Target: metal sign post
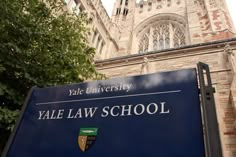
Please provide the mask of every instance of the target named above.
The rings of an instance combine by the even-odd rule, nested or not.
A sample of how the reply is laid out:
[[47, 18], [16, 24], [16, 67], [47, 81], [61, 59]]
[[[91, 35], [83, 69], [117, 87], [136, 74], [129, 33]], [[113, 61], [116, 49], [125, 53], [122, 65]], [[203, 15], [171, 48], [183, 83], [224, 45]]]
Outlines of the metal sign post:
[[197, 64], [198, 70], [199, 79], [200, 87], [201, 98], [202, 110], [203, 118], [205, 130], [205, 136], [206, 156], [209, 157], [222, 157], [222, 152], [220, 139], [218, 125], [217, 119], [216, 112], [214, 97], [213, 93], [215, 92], [213, 86], [212, 88], [212, 84], [210, 74], [209, 66], [206, 64], [200, 62]]

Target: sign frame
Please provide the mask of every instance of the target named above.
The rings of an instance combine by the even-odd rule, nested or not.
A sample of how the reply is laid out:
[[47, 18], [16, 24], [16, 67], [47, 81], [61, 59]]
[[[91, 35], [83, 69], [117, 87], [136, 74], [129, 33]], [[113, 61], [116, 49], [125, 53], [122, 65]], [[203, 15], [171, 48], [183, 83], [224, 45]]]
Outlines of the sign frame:
[[203, 123], [205, 127], [205, 134], [204, 139], [205, 145], [206, 157], [221, 157], [223, 156], [222, 152], [220, 136], [218, 123], [217, 120], [216, 110], [214, 96], [215, 90], [212, 86], [212, 84], [209, 67], [207, 64], [200, 62], [197, 65], [199, 83], [200, 87], [201, 102], [202, 110], [202, 117]]

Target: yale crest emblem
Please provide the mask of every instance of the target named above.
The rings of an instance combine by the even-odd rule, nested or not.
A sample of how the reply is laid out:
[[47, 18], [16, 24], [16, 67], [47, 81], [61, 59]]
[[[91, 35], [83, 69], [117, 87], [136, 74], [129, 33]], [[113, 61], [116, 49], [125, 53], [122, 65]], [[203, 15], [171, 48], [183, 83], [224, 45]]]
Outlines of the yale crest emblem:
[[94, 143], [95, 143], [97, 134], [98, 132], [98, 128], [80, 128], [80, 129], [78, 137], [78, 144], [80, 149], [84, 152], [91, 148]]

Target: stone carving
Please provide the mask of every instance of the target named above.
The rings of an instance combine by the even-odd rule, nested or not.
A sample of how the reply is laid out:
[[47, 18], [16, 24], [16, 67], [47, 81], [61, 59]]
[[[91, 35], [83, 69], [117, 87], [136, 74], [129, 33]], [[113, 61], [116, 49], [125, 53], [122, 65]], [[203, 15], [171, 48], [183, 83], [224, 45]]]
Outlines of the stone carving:
[[226, 43], [224, 48], [224, 52], [225, 52], [229, 55], [235, 56], [234, 55], [236, 54], [234, 54], [232, 49], [229, 43]]
[[209, 0], [209, 5], [210, 3], [211, 8], [216, 7], [216, 3], [215, 0]]
[[236, 72], [236, 58], [235, 54], [232, 49], [229, 43], [226, 43], [224, 49], [224, 53], [228, 56], [228, 60], [231, 67], [235, 74]]
[[147, 57], [146, 56], [143, 58], [143, 62], [141, 66], [141, 74], [145, 74], [149, 73], [149, 61]]

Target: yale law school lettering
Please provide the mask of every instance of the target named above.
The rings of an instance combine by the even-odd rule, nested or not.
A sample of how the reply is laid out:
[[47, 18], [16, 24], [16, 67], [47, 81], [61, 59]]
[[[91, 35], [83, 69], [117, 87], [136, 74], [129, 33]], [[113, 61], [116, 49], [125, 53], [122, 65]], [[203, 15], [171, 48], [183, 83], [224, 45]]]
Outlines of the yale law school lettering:
[[111, 116], [111, 117], [128, 116], [140, 116], [144, 114], [152, 115], [157, 114], [169, 114], [170, 110], [165, 102], [155, 103], [153, 102], [146, 105], [145, 104], [141, 104], [131, 105], [133, 104], [127, 105], [115, 105], [111, 107], [110, 106], [106, 106], [102, 108], [101, 113], [98, 113], [98, 107], [84, 108], [74, 109], [64, 110], [66, 109], [52, 110], [38, 111], [38, 120], [48, 120], [63, 119], [63, 118], [67, 119], [88, 118], [92, 118], [97, 114], [101, 117], [105, 118]]

